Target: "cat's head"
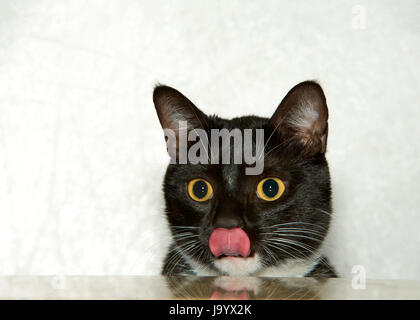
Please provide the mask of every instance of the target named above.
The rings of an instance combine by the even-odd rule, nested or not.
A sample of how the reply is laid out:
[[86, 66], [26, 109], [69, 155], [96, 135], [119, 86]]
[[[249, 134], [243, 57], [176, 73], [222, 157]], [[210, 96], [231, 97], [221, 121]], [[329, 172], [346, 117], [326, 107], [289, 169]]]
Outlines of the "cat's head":
[[[251, 275], [264, 269], [296, 261], [303, 261], [317, 257], [318, 250], [328, 230], [330, 219], [330, 180], [328, 166], [325, 157], [328, 129], [328, 111], [325, 96], [320, 86], [314, 82], [308, 81], [299, 84], [290, 90], [270, 118], [244, 116], [228, 120], [205, 114], [177, 90], [166, 86], [155, 87], [153, 98], [161, 126], [173, 133], [166, 135], [167, 146], [174, 163], [169, 165], [165, 177], [163, 187], [166, 204], [166, 213], [175, 246], [191, 265], [209, 268], [219, 273], [233, 275]], [[253, 165], [245, 162], [239, 163], [232, 157], [235, 153], [233, 142], [228, 148], [221, 145], [223, 139], [214, 140], [213, 129], [225, 129], [230, 132], [235, 129], [241, 133], [250, 128], [254, 134], [259, 129], [264, 131], [263, 143], [253, 134], [248, 146], [240, 143], [244, 150], [250, 147], [257, 159], [263, 161], [262, 173], [255, 175], [246, 174], [245, 170]], [[190, 150], [197, 141], [206, 148], [197, 151], [201, 159], [208, 158], [207, 163], [192, 163], [188, 157], [185, 163], [179, 163], [182, 143]], [[198, 140], [188, 142], [187, 133], [197, 131], [206, 133], [207, 137], [200, 140], [199, 135], [192, 135]], [[210, 161], [214, 151], [209, 145], [219, 145], [219, 161]], [[225, 152], [229, 152], [230, 163], [221, 160]], [[261, 149], [260, 155], [255, 151]]]

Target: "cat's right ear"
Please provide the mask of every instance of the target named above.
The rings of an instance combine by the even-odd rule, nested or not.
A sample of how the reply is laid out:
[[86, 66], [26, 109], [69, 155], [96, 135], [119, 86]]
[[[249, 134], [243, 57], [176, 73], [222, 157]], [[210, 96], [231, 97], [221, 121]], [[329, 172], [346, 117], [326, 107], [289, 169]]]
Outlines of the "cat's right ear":
[[270, 124], [275, 128], [274, 130], [291, 146], [305, 156], [313, 156], [325, 153], [326, 149], [328, 132], [328, 110], [325, 95], [320, 85], [312, 81], [305, 81], [293, 87], [282, 101], [273, 115], [270, 120]]
[[207, 130], [207, 116], [202, 112], [187, 98], [180, 92], [175, 89], [168, 86], [160, 85], [155, 87], [153, 94], [153, 99], [158, 117], [161, 125], [165, 133], [165, 137], [167, 144], [168, 152], [172, 159], [176, 158], [181, 144], [180, 141], [187, 141], [187, 136], [189, 131], [197, 129]]

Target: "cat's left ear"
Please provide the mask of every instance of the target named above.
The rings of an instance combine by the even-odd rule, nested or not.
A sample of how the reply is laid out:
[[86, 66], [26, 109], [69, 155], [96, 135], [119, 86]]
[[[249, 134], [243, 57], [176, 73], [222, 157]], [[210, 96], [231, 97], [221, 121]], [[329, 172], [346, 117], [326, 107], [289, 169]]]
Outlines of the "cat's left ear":
[[207, 116], [197, 108], [190, 100], [177, 90], [168, 86], [160, 85], [155, 87], [153, 94], [153, 99], [160, 122], [163, 129], [168, 129], [177, 130], [180, 121], [186, 121], [188, 130], [196, 129], [198, 128], [205, 129], [207, 124]]
[[288, 145], [292, 145], [302, 151], [305, 156], [314, 156], [320, 153], [325, 153], [327, 144], [328, 128], [328, 110], [325, 95], [320, 85], [312, 81], [305, 81], [292, 88], [284, 98], [271, 118], [270, 123], [281, 137], [286, 141]]
[[201, 131], [208, 129], [208, 117], [194, 105], [190, 100], [177, 90], [168, 86], [160, 85], [154, 89], [153, 95], [153, 99], [158, 117], [165, 134], [168, 152], [173, 160], [174, 159], [183, 154], [180, 150], [189, 143], [187, 137], [190, 131], [193, 131], [198, 134], [201, 128]]

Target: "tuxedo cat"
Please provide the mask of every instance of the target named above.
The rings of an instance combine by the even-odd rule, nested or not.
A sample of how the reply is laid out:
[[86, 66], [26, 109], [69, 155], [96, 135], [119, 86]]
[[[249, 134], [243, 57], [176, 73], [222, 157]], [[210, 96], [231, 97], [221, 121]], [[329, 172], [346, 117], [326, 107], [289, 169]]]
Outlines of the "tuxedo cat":
[[[328, 109], [322, 88], [315, 82], [307, 81], [299, 84], [290, 90], [270, 118], [244, 116], [228, 120], [215, 115], [207, 116], [180, 92], [170, 87], [159, 85], [154, 89], [153, 100], [162, 128], [173, 130], [176, 143], [171, 147], [167, 136], [167, 147], [172, 159], [178, 159], [182, 137], [179, 122], [184, 121], [188, 132], [200, 129], [209, 134], [206, 144], [213, 143], [210, 131], [215, 129], [264, 130], [263, 173], [255, 175], [244, 174], [248, 163], [189, 163], [170, 163], [167, 169], [163, 184], [167, 218], [173, 240], [166, 257], [162, 271], [163, 275], [245, 275], [299, 277], [336, 277], [335, 272], [319, 249], [328, 231], [331, 217], [331, 195], [329, 170], [325, 156], [328, 131]], [[255, 139], [251, 141], [253, 150], [258, 146]], [[191, 148], [191, 141], [187, 141], [187, 147]]]

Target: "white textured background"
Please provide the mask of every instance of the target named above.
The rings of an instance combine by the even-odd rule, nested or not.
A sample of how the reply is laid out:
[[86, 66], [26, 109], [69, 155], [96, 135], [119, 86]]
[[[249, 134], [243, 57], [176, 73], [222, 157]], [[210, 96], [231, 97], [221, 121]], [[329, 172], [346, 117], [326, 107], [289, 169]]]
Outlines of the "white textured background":
[[[364, 265], [369, 278], [420, 279], [420, 149], [419, 60], [420, 1], [265, 1], [32, 1], [0, 1], [0, 274], [157, 274], [168, 239], [162, 212], [161, 180], [168, 160], [162, 134], [151, 99], [153, 87], [158, 81], [178, 88], [206, 112], [228, 117], [249, 114], [269, 116], [288, 90], [299, 81], [316, 78], [323, 85], [330, 108], [330, 133], [328, 153], [333, 183], [335, 219], [326, 249], [340, 272], [349, 276], [353, 265]], [[352, 8], [360, 3], [366, 10], [366, 29], [354, 29]]]

